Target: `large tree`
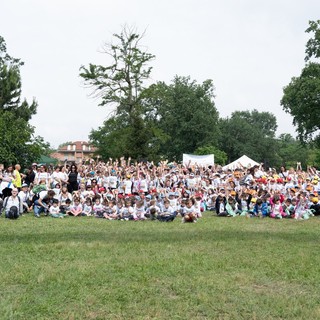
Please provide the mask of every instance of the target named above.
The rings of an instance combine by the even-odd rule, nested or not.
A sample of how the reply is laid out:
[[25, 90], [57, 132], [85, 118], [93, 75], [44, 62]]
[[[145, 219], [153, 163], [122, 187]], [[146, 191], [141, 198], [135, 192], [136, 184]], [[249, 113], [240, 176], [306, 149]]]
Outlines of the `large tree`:
[[236, 111], [232, 113], [230, 118], [220, 119], [220, 128], [221, 132], [219, 144], [220, 149], [224, 151], [229, 157], [228, 161], [230, 162], [235, 160], [245, 154], [250, 157], [259, 162], [265, 162], [268, 164], [275, 162], [274, 154], [275, 155], [276, 144], [274, 139], [277, 126], [276, 117], [272, 114], [268, 112], [260, 112], [255, 109], [252, 111]]
[[114, 111], [99, 129], [92, 132], [89, 138], [94, 142], [101, 152], [105, 154], [106, 149], [113, 149], [114, 155], [129, 154], [134, 158], [139, 158], [147, 156], [148, 152], [148, 144], [147, 139], [150, 135], [150, 131], [143, 120], [143, 109], [141, 105], [141, 94], [144, 88], [145, 82], [149, 77], [152, 69], [148, 64], [154, 59], [154, 55], [147, 52], [141, 47], [140, 42], [143, 37], [128, 27], [124, 27], [120, 34], [114, 34], [114, 42], [104, 44], [104, 52], [111, 59], [109, 65], [105, 66], [91, 64], [87, 67], [81, 66], [80, 71], [80, 75], [84, 80], [84, 84], [88, 87], [92, 89], [92, 95], [101, 99], [100, 106], [109, 105], [115, 107]]
[[20, 68], [24, 63], [19, 59], [11, 57], [7, 52], [6, 44], [4, 38], [0, 36], [0, 132], [1, 136], [0, 143], [0, 162], [6, 165], [14, 163], [20, 163], [23, 167], [40, 158], [40, 156], [50, 146], [40, 137], [34, 137], [34, 127], [30, 125], [29, 121], [37, 110], [37, 103], [34, 99], [30, 106], [26, 100], [21, 101], [21, 81]]
[[317, 62], [320, 57], [320, 21], [309, 21], [309, 28], [305, 31], [314, 35], [312, 36], [307, 43], [306, 48], [306, 57], [305, 59], [307, 63], [303, 69], [299, 77], [293, 77], [290, 82], [283, 90], [284, 94], [281, 103], [284, 110], [293, 116], [293, 122], [297, 127], [297, 132], [300, 140], [304, 142], [311, 141], [317, 141], [320, 146], [320, 64]]
[[218, 122], [219, 115], [214, 103], [214, 87], [211, 80], [207, 80], [200, 84], [188, 77], [184, 77], [176, 76], [170, 85], [160, 82], [149, 87], [144, 94], [144, 105], [146, 109], [146, 114], [145, 119], [149, 124], [150, 127], [159, 129], [157, 137], [165, 138], [161, 141], [157, 140], [159, 147], [159, 151], [162, 156], [171, 160], [182, 160], [182, 153], [192, 153], [200, 147], [217, 146]]

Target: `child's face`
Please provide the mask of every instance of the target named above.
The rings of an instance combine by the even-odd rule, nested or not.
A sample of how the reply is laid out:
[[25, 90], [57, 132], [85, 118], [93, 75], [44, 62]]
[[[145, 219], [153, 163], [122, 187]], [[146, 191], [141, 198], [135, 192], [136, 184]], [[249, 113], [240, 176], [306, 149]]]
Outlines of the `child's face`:
[[189, 200], [186, 204], [187, 207], [190, 208], [191, 208], [192, 204], [191, 200], [190, 202]]
[[95, 204], [100, 204], [100, 199], [96, 199], [95, 202]]

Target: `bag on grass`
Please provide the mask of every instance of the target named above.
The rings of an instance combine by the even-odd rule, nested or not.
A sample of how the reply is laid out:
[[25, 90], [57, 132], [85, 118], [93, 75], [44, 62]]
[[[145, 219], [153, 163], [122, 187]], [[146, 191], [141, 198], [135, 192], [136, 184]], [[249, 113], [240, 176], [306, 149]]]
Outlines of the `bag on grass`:
[[6, 214], [6, 217], [10, 219], [15, 219], [19, 218], [19, 211], [17, 207], [18, 206], [12, 206]]

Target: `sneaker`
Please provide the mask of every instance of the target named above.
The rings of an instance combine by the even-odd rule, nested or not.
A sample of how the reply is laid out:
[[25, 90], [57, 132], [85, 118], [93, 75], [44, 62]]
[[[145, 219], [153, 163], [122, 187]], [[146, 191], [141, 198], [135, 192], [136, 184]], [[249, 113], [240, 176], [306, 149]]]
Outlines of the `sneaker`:
[[39, 214], [35, 214], [36, 219], [37, 218], [40, 218], [40, 215]]

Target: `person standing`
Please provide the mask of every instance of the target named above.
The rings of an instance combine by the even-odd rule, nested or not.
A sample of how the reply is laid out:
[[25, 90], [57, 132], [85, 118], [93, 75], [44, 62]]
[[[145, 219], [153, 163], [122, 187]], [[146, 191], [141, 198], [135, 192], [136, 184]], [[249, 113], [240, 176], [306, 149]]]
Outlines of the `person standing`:
[[13, 175], [14, 179], [13, 182], [14, 186], [18, 189], [19, 192], [21, 190], [22, 182], [23, 175], [20, 172], [21, 168], [20, 164], [16, 164], [15, 167], [14, 172], [13, 170]]
[[2, 173], [1, 180], [1, 192], [3, 196], [3, 199], [11, 195], [12, 188], [14, 187], [13, 184], [14, 177], [13, 176], [13, 167], [12, 165], [8, 165], [7, 169]]
[[78, 179], [78, 175], [77, 168], [75, 164], [72, 164], [70, 168], [70, 170], [68, 174], [68, 190], [71, 194], [73, 191], [77, 191], [79, 188]]

